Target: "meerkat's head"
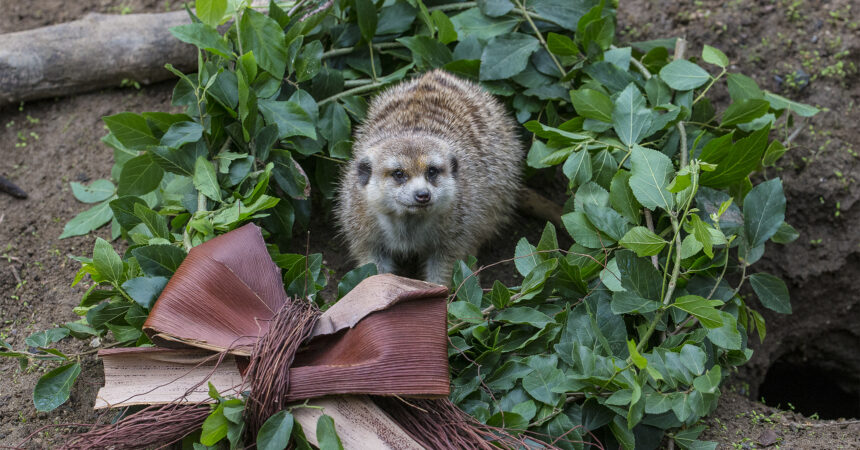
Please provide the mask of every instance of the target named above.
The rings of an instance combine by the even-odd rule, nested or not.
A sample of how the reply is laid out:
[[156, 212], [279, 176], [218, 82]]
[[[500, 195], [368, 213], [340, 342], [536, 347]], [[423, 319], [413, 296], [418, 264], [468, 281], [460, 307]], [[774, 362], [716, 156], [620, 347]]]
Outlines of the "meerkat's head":
[[366, 199], [370, 207], [380, 213], [397, 216], [438, 213], [447, 210], [456, 196], [458, 162], [449, 145], [442, 140], [431, 136], [399, 136], [385, 139], [373, 144], [358, 162], [357, 167], [359, 184], [364, 188]]

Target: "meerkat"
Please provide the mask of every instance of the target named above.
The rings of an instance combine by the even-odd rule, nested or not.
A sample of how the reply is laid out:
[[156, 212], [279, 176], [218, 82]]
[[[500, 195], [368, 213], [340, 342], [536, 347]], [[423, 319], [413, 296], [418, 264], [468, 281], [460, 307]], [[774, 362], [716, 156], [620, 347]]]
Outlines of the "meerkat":
[[521, 169], [524, 153], [515, 132], [516, 123], [497, 100], [477, 84], [461, 79], [441, 70], [435, 70], [384, 91], [371, 101], [366, 118], [355, 134], [352, 158], [343, 174], [338, 190], [336, 215], [352, 256], [359, 264], [376, 263], [379, 273], [399, 273], [407, 261], [417, 262], [420, 276], [430, 282], [448, 286], [455, 261], [476, 254], [481, 244], [495, 235], [512, 214], [521, 188]]

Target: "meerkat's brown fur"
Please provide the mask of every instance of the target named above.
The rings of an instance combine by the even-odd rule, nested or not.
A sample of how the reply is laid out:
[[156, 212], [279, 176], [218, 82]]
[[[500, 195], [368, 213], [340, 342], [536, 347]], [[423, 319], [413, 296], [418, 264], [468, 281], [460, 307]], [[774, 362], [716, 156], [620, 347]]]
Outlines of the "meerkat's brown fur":
[[498, 101], [478, 85], [440, 70], [435, 70], [382, 92], [371, 102], [365, 121], [356, 131], [352, 158], [340, 182], [336, 215], [353, 257], [361, 264], [376, 263], [380, 272], [397, 272], [403, 260], [419, 261], [424, 280], [448, 285], [454, 262], [475, 254], [482, 243], [494, 236], [511, 215], [520, 192], [523, 151], [515, 133], [515, 123]]

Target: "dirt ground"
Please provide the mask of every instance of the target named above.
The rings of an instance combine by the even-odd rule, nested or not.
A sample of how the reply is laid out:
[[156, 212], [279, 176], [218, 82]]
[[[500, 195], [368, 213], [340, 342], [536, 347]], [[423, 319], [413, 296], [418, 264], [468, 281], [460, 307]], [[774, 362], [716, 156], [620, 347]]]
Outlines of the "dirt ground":
[[[789, 283], [795, 314], [786, 317], [767, 313], [768, 335], [763, 345], [756, 340], [753, 360], [733, 376], [714, 415], [706, 420], [705, 438], [720, 441], [720, 448], [860, 448], [860, 275], [860, 206], [858, 130], [852, 117], [860, 92], [856, 65], [860, 64], [860, 6], [851, 7], [851, 1], [774, 0], [728, 1], [621, 0], [618, 28], [624, 42], [682, 35], [690, 41], [688, 56], [698, 54], [704, 42], [724, 50], [734, 63], [730, 70], [753, 76], [763, 88], [822, 107], [824, 111], [804, 126], [776, 171], [784, 181], [788, 200], [787, 220], [799, 230], [800, 238], [789, 246], [770, 246], [759, 268], [783, 277]], [[92, 236], [57, 240], [65, 223], [87, 207], [74, 200], [67, 182], [108, 178], [112, 156], [99, 139], [106, 133], [100, 117], [123, 111], [167, 110], [173, 82], [141, 88], [114, 89], [0, 109], [0, 173], [30, 193], [25, 201], [0, 194], [0, 338], [18, 347], [31, 332], [76, 319], [72, 312], [85, 288], [70, 285], [78, 266], [69, 256], [91, 253]], [[101, 367], [91, 354], [83, 357], [83, 371], [69, 401], [50, 414], [35, 412], [31, 391], [43, 369], [36, 366], [21, 372], [14, 361], [0, 359], [0, 446], [12, 446], [45, 425], [94, 421], [91, 405], [101, 379]], [[93, 0], [85, 1], [37, 0], [30, 2], [1, 1], [0, 33], [19, 31], [80, 18], [87, 13], [160, 12], [181, 6], [176, 0]], [[340, 275], [350, 268], [325, 216], [317, 214], [310, 228], [310, 250], [324, 252], [326, 263]], [[508, 237], [481, 251], [480, 260], [486, 264], [512, 255], [515, 242]], [[505, 236], [528, 235], [534, 243], [542, 226], [534, 219], [518, 217]], [[62, 437], [58, 429], [39, 432], [29, 447], [49, 448]], [[60, 345], [67, 354], [92, 351], [86, 342], [67, 340]], [[729, 98], [724, 90], [715, 90], [717, 104], [725, 106]], [[511, 278], [510, 270], [499, 268], [485, 276]], [[297, 238], [294, 251], [304, 251], [305, 239]], [[809, 417], [843, 418], [848, 420], [815, 420]], [[104, 228], [96, 235], [108, 237]]]

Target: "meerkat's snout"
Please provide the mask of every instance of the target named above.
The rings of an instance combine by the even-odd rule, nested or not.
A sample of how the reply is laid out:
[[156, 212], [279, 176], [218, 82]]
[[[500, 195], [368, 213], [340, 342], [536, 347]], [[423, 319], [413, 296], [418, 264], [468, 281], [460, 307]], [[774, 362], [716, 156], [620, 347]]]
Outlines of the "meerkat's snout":
[[419, 189], [414, 192], [414, 196], [415, 200], [418, 204], [425, 205], [430, 202], [431, 198], [431, 192], [427, 189]]

